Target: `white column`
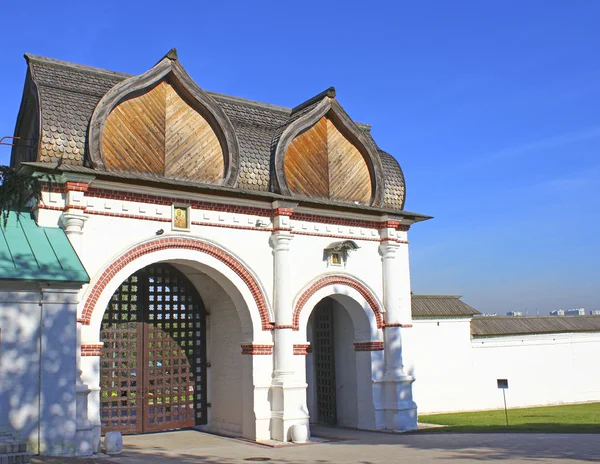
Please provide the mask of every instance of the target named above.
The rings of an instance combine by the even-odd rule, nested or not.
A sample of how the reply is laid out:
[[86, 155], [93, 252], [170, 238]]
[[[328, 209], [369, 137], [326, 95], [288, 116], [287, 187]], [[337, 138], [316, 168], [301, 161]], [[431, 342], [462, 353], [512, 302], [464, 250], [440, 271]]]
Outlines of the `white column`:
[[417, 425], [417, 416], [416, 405], [412, 399], [412, 387], [413, 377], [404, 372], [403, 365], [403, 351], [402, 330], [408, 330], [412, 327], [410, 281], [408, 253], [408, 242], [406, 238], [405, 230], [399, 233], [400, 222], [387, 220], [381, 230], [381, 240], [380, 251], [382, 258], [383, 288], [383, 299], [385, 311], [384, 342], [383, 407], [384, 412], [385, 428], [393, 430], [408, 430], [415, 429]]
[[295, 376], [293, 353], [293, 304], [292, 281], [292, 265], [290, 255], [290, 248], [293, 237], [290, 226], [290, 217], [296, 204], [278, 202], [274, 202], [274, 232], [270, 240], [274, 251], [274, 295], [273, 299], [275, 316], [273, 360], [274, 368], [272, 383], [272, 426], [271, 435], [272, 439], [285, 442], [291, 440], [291, 427], [308, 427], [308, 412], [306, 406], [306, 383], [298, 381]]
[[291, 266], [289, 254], [290, 246], [293, 236], [288, 232], [279, 232], [272, 235], [272, 244], [274, 252], [275, 279], [274, 292], [275, 325], [274, 336], [274, 366], [273, 383], [285, 384], [292, 377], [294, 373], [293, 358], [293, 344], [292, 333], [293, 315], [291, 285]]
[[81, 257], [82, 255], [82, 248], [81, 239], [83, 232], [83, 228], [88, 218], [88, 216], [77, 210], [69, 210], [62, 213], [60, 220], [60, 224], [76, 252]]

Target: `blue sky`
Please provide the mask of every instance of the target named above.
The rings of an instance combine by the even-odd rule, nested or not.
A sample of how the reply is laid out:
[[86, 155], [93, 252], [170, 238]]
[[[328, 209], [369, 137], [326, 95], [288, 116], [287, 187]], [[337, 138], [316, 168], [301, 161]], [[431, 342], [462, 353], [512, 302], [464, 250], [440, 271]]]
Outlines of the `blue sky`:
[[[292, 107], [333, 84], [339, 101], [355, 120], [371, 124], [378, 144], [398, 158], [407, 179], [407, 210], [436, 216], [434, 220], [414, 226], [410, 231], [412, 283], [414, 293], [459, 294], [479, 311], [504, 313], [509, 310], [547, 313], [550, 309], [580, 307], [600, 310], [600, 248], [597, 243], [600, 212], [600, 1], [513, 1], [313, 2], [205, 2], [193, 1], [15, 2], [4, 3], [0, 40], [2, 55], [0, 78], [0, 135], [12, 135], [26, 70], [22, 55], [26, 52], [129, 73], [143, 73], [173, 47], [177, 47], [181, 63], [203, 89]], [[8, 164], [10, 149], [0, 146], [0, 163]]]

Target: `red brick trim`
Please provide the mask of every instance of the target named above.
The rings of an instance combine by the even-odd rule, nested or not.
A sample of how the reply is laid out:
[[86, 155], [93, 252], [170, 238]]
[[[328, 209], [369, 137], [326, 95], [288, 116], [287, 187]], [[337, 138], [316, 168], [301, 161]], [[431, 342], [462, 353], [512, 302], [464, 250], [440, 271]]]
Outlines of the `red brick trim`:
[[82, 344], [81, 347], [81, 356], [101, 356], [101, 353], [103, 346], [102, 342], [98, 344]]
[[380, 243], [388, 242], [392, 242], [402, 244], [407, 244], [410, 242], [406, 240], [404, 240], [393, 238], [383, 238], [379, 240], [382, 242]]
[[64, 209], [66, 211], [70, 210], [71, 209], [79, 210], [84, 212], [86, 211], [86, 207], [85, 205], [67, 204]]
[[369, 342], [354, 342], [354, 347], [356, 352], [369, 351], [384, 351], [384, 341], [371, 341]]
[[340, 235], [324, 233], [312, 232], [300, 231], [296, 230], [292, 230], [292, 235], [301, 235], [322, 237], [335, 238], [350, 240], [355, 240], [370, 241], [379, 242], [380, 238], [371, 237], [367, 237], [359, 235]]
[[262, 231], [271, 232], [274, 230], [270, 228], [265, 228], [253, 226], [245, 226], [228, 224], [214, 223], [210, 222], [192, 221], [191, 223], [192, 225], [201, 226], [217, 227], [243, 230]]
[[272, 326], [270, 322], [265, 298], [260, 287], [254, 278], [241, 263], [228, 253], [212, 245], [199, 241], [186, 238], [172, 237], [156, 239], [137, 246], [118, 258], [109, 266], [105, 270], [89, 292], [82, 313], [83, 324], [89, 325], [91, 321], [91, 316], [102, 293], [108, 284], [115, 276], [121, 270], [128, 264], [140, 257], [153, 252], [168, 249], [185, 249], [203, 252], [217, 259], [225, 264], [239, 276], [249, 289], [255, 301], [259, 311], [263, 330], [271, 330]]
[[144, 216], [135, 214], [125, 213], [121, 213], [105, 211], [100, 211], [96, 210], [86, 209], [86, 214], [99, 215], [113, 217], [132, 219], [137, 219], [154, 221], [159, 222], [171, 222], [171, 218], [169, 217]]
[[281, 216], [285, 216], [290, 217], [294, 214], [294, 209], [292, 208], [280, 207], [273, 210], [273, 215], [274, 217]]
[[394, 323], [384, 323], [383, 329], [390, 327], [391, 328], [395, 327], [406, 328], [412, 328], [413, 326], [412, 324]]
[[[349, 240], [381, 242], [390, 241], [408, 245], [409, 241], [392, 238], [381, 239], [377, 237], [367, 237], [359, 235], [341, 235], [325, 233], [311, 232], [294, 230], [290, 228], [265, 228], [253, 226], [243, 226], [239, 225], [197, 221], [192, 221], [191, 224], [195, 226], [217, 227], [244, 230], [271, 232], [277, 232], [281, 231], [290, 232], [294, 235], [299, 235], [321, 237], [333, 238]], [[85, 208], [84, 210], [86, 214], [144, 220], [159, 222], [171, 222], [170, 218], [151, 216], [147, 216], [125, 213], [119, 213], [101, 210], [96, 210]], [[72, 206], [66, 208], [50, 206], [50, 205], [39, 204], [37, 208], [42, 209], [60, 211], [64, 211], [70, 208], [81, 208]]]
[[41, 203], [37, 203], [39, 204], [34, 208], [34, 212], [36, 210], [42, 209], [54, 211], [58, 211], [62, 212], [66, 209], [63, 207], [62, 207], [47, 205]]
[[334, 285], [345, 285], [359, 292], [363, 298], [367, 301], [376, 318], [378, 328], [382, 328], [383, 322], [382, 311], [374, 295], [362, 284], [358, 281], [347, 276], [333, 275], [324, 277], [310, 285], [301, 295], [297, 301], [294, 309], [293, 320], [293, 324], [294, 330], [299, 330], [299, 326], [300, 314], [306, 303], [317, 291], [327, 286]]
[[65, 184], [65, 189], [66, 191], [70, 191], [87, 192], [89, 185], [90, 184], [80, 182], [76, 182], [68, 181]]
[[247, 344], [242, 344], [241, 347], [243, 355], [273, 355], [273, 345]]
[[154, 205], [171, 205], [175, 203], [188, 205], [195, 209], [242, 214], [270, 217], [272, 209], [234, 205], [189, 199], [185, 197], [168, 196], [154, 195], [138, 193], [132, 193], [109, 189], [90, 187], [86, 195], [92, 197], [125, 201], [148, 203]]
[[273, 331], [274, 330], [283, 329], [292, 329], [295, 327], [292, 325], [276, 325], [272, 326]]
[[382, 224], [378, 221], [372, 221], [353, 219], [348, 219], [340, 217], [317, 215], [296, 212], [292, 214], [291, 219], [298, 221], [314, 222], [335, 225], [353, 227], [358, 227], [376, 229], [380, 229]]
[[312, 352], [312, 348], [310, 344], [308, 343], [306, 344], [294, 344], [293, 347], [293, 354], [296, 355], [307, 355], [307, 354]]
[[402, 224], [398, 221], [372, 221], [294, 212], [293, 208], [282, 207], [274, 209], [233, 205], [206, 201], [192, 200], [186, 197], [133, 193], [104, 188], [92, 187], [80, 182], [68, 182], [64, 185], [52, 183], [41, 183], [47, 192], [63, 193], [68, 190], [87, 192], [88, 197], [147, 203], [155, 205], [170, 205], [174, 203], [186, 204], [196, 209], [252, 215], [267, 217], [282, 215], [289, 216], [293, 220], [323, 223], [333, 225], [379, 229], [390, 227], [400, 231], [408, 231], [411, 226]]

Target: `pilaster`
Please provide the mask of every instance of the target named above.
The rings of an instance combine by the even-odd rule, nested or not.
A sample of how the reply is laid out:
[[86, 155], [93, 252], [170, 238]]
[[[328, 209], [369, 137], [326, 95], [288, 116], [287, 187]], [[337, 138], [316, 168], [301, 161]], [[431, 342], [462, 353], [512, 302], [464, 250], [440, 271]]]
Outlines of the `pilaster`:
[[295, 425], [309, 426], [308, 415], [306, 404], [306, 383], [301, 383], [296, 380], [294, 366], [293, 309], [292, 278], [290, 252], [293, 237], [291, 233], [290, 218], [297, 204], [277, 201], [273, 203], [273, 233], [271, 237], [271, 245], [273, 249], [274, 265], [274, 311], [275, 315], [273, 360], [274, 366], [272, 381], [272, 418], [271, 439], [285, 442], [291, 439], [290, 428]]
[[381, 243], [380, 252], [382, 259], [383, 289], [383, 300], [385, 311], [384, 336], [384, 369], [382, 385], [384, 420], [386, 429], [397, 430], [411, 430], [417, 428], [417, 416], [416, 405], [412, 398], [412, 385], [414, 378], [405, 372], [403, 366], [403, 349], [402, 330], [411, 330], [412, 324], [410, 281], [407, 232], [408, 226], [402, 224], [399, 219], [385, 217], [380, 232]]

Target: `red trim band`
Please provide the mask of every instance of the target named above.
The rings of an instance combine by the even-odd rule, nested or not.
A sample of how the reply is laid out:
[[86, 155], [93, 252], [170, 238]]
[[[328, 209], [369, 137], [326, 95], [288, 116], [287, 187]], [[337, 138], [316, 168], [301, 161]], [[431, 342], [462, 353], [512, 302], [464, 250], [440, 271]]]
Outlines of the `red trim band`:
[[345, 285], [359, 292], [363, 298], [367, 301], [376, 318], [378, 329], [383, 326], [382, 312], [376, 299], [370, 291], [359, 282], [347, 276], [336, 275], [324, 277], [310, 285], [302, 294], [298, 300], [295, 306], [293, 318], [293, 324], [294, 330], [299, 330], [299, 326], [300, 314], [306, 303], [317, 291], [327, 286], [334, 285]]
[[243, 355], [273, 355], [273, 345], [247, 344], [242, 344], [241, 347]]
[[356, 352], [371, 351], [384, 351], [384, 341], [370, 341], [368, 342], [354, 342], [354, 347]]
[[263, 330], [271, 330], [272, 326], [270, 322], [265, 297], [258, 283], [246, 268], [230, 254], [212, 245], [196, 240], [185, 238], [173, 238], [156, 239], [137, 246], [125, 253], [108, 266], [96, 282], [87, 296], [82, 314], [83, 324], [90, 325], [92, 314], [103, 291], [116, 274], [127, 265], [140, 257], [158, 251], [168, 249], [187, 249], [205, 253], [217, 259], [226, 265], [238, 275], [246, 285], [250, 291], [258, 308]]

